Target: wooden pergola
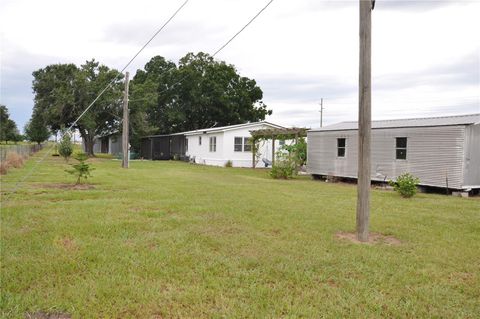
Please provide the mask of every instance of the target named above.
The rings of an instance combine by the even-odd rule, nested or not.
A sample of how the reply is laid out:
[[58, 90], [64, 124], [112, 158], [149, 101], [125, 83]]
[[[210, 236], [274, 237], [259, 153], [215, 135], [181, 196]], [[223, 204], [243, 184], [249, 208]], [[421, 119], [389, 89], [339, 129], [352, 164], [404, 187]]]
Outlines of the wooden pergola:
[[252, 168], [255, 168], [256, 164], [256, 142], [260, 140], [272, 140], [272, 165], [275, 161], [275, 140], [290, 140], [294, 139], [296, 144], [299, 137], [306, 137], [308, 128], [298, 128], [294, 127], [292, 128], [283, 128], [263, 129], [250, 131], [252, 138]]

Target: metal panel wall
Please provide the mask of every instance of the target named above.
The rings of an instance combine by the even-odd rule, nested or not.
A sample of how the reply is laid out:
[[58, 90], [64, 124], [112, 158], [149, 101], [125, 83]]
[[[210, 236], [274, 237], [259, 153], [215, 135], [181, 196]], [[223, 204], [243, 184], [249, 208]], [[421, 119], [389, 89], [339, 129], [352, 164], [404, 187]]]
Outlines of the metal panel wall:
[[480, 124], [475, 125], [471, 125], [466, 128], [465, 136], [466, 140], [465, 145], [464, 173], [464, 179], [463, 186], [469, 186], [475, 188], [480, 188]]
[[[447, 179], [449, 188], [461, 189], [463, 182], [463, 158], [465, 135], [465, 126], [442, 126], [436, 127], [398, 128], [376, 129], [372, 130], [372, 157], [371, 178], [375, 180], [392, 179], [403, 173], [408, 172], [420, 178], [421, 184], [440, 187], [445, 187]], [[358, 134], [356, 130], [347, 131], [324, 131], [308, 132], [308, 159], [307, 164], [308, 170], [311, 174], [326, 175], [357, 178]], [[407, 160], [395, 160], [395, 137], [407, 137]], [[337, 138], [346, 138], [346, 156], [342, 158], [337, 158]]]

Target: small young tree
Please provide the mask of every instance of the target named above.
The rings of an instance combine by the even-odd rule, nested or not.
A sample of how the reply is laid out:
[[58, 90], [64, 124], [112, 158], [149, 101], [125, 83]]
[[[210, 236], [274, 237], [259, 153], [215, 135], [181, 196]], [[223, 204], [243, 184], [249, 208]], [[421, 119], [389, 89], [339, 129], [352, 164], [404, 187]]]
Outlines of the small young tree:
[[61, 142], [60, 140], [58, 151], [61, 156], [64, 157], [65, 161], [69, 162], [68, 161], [73, 152], [73, 145], [71, 141], [71, 137], [70, 133], [66, 132], [65, 132], [62, 137]]
[[289, 145], [285, 144], [283, 147], [293, 158], [295, 161], [297, 166], [301, 166], [305, 165], [307, 158], [307, 144], [304, 138], [302, 137], [298, 139], [298, 140], [295, 144]]
[[24, 131], [25, 129], [25, 134], [29, 141], [35, 142], [39, 144], [48, 139], [51, 135], [48, 129], [42, 116], [39, 115], [35, 112], [30, 120], [26, 125]]
[[417, 185], [419, 184], [420, 180], [416, 177], [413, 175], [409, 173], [405, 173], [403, 174], [398, 176], [396, 180], [397, 181], [394, 181], [390, 180], [389, 182], [390, 186], [394, 187], [394, 190], [400, 193], [402, 197], [407, 198], [411, 197], [415, 195], [417, 190]]
[[297, 173], [296, 168], [297, 165], [293, 155], [287, 152], [280, 150], [276, 155], [276, 159], [270, 171], [270, 176], [275, 179], [289, 179], [293, 177]]
[[75, 159], [79, 162], [78, 164], [74, 164], [72, 165], [73, 169], [65, 171], [77, 177], [77, 179], [76, 184], [80, 184], [83, 177], [86, 181], [88, 177], [91, 177], [91, 171], [95, 169], [89, 166], [91, 165], [84, 162], [88, 159], [88, 156], [84, 153], [80, 153], [75, 156]]

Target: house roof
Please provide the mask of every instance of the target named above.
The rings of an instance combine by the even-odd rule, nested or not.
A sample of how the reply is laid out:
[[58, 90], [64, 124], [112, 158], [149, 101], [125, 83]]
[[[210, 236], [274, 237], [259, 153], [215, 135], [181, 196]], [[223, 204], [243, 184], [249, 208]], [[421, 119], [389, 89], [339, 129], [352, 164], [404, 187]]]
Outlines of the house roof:
[[256, 122], [240, 124], [233, 125], [220, 127], [216, 127], [196, 130], [179, 133], [176, 134], [193, 135], [208, 133], [213, 133], [222, 132], [239, 129], [242, 128], [247, 128], [261, 125], [265, 125], [274, 128], [284, 128], [284, 127], [265, 121], [259, 121], [261, 122]]
[[[442, 126], [463, 125], [480, 124], [480, 113], [477, 114], [471, 114], [452, 116], [421, 118], [398, 119], [392, 120], [386, 120], [372, 121], [372, 129], [394, 128], [409, 127], [423, 127]], [[358, 121], [348, 121], [346, 122], [342, 122], [316, 129], [311, 129], [310, 132], [325, 131], [358, 130]]]

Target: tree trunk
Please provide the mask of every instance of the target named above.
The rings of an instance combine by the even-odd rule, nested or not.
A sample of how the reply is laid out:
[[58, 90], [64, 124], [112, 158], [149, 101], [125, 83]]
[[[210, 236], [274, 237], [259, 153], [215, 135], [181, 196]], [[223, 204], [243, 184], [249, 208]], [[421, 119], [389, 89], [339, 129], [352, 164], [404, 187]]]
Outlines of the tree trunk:
[[94, 135], [92, 134], [87, 134], [89, 133], [85, 130], [80, 130], [80, 134], [83, 140], [83, 142], [85, 150], [84, 150], [87, 155], [90, 156], [94, 156], [93, 148], [94, 144]]

